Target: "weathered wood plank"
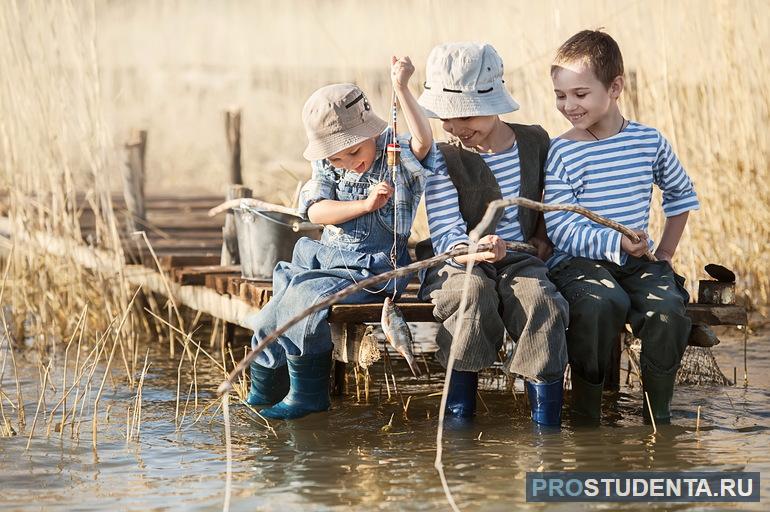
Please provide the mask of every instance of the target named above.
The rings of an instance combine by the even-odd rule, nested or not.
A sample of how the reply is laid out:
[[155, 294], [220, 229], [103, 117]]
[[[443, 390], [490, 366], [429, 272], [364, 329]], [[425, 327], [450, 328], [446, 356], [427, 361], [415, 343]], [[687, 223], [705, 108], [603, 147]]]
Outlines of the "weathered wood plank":
[[[745, 308], [733, 305], [688, 304], [687, 313], [694, 323], [703, 323], [709, 325], [747, 325], [747, 314]], [[333, 305], [329, 321], [354, 323], [379, 322], [381, 314], [382, 303], [377, 304]], [[406, 319], [411, 322], [434, 321], [432, 314], [433, 306], [428, 303], [417, 302], [416, 297], [406, 295], [399, 300], [398, 305], [404, 314]]]
[[747, 325], [748, 321], [747, 310], [743, 307], [735, 305], [690, 304], [688, 303], [687, 313], [694, 323], [701, 323], [709, 325]]
[[207, 256], [203, 255], [192, 255], [181, 253], [183, 254], [172, 254], [164, 255], [159, 257], [161, 267], [165, 272], [175, 267], [200, 266], [217, 265], [220, 257], [218, 253], [214, 255]]
[[205, 285], [205, 279], [208, 274], [223, 274], [240, 275], [240, 265], [225, 266], [211, 265], [209, 266], [196, 266], [175, 268], [172, 274], [173, 280], [183, 286], [194, 285]]

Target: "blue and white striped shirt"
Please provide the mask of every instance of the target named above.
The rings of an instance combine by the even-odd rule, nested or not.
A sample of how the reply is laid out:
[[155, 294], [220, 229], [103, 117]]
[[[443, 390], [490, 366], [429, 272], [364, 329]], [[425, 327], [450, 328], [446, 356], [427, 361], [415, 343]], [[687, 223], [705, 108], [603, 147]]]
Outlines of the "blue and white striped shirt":
[[[434, 172], [428, 176], [425, 190], [427, 215], [434, 253], [439, 254], [449, 250], [459, 243], [469, 243], [467, 234], [468, 228], [460, 213], [457, 190], [449, 177], [447, 165], [442, 153], [437, 149]], [[499, 153], [479, 154], [495, 176], [503, 197], [518, 197], [520, 189], [520, 165], [518, 145], [514, 144], [510, 149]], [[497, 226], [496, 234], [507, 241], [523, 241], [523, 235], [518, 220], [518, 206], [507, 207]]]
[[[560, 138], [552, 139], [547, 162], [544, 201], [551, 204], [562, 203], [579, 205], [633, 229], [648, 231], [653, 183], [662, 190], [662, 207], [667, 218], [699, 208], [699, 203], [692, 183], [667, 141], [658, 130], [631, 121], [626, 128], [616, 135], [599, 141], [576, 141]], [[551, 269], [572, 256], [624, 264], [628, 255], [621, 252], [621, 234], [614, 230], [594, 223], [577, 213], [558, 211], [545, 213], [547, 232], [555, 247], [554, 253], [547, 263]], [[649, 239], [650, 249], [655, 244]]]

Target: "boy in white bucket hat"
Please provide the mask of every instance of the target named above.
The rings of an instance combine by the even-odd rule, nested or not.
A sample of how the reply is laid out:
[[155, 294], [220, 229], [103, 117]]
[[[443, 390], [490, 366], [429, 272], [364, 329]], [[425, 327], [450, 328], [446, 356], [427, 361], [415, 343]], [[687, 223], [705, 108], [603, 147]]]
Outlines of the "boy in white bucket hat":
[[[299, 213], [313, 222], [326, 225], [320, 242], [303, 237], [296, 243], [291, 262], [280, 262], [273, 272], [273, 298], [250, 322], [254, 329], [252, 346], [300, 312], [356, 282], [410, 263], [407, 247], [411, 226], [424, 189], [426, 169], [431, 167], [435, 150], [429, 123], [407, 86], [414, 69], [408, 57], [397, 59], [393, 57], [391, 72], [392, 83], [412, 135], [398, 135], [374, 113], [365, 94], [354, 84], [336, 84], [323, 87], [313, 93], [304, 106], [302, 117], [309, 143], [303, 155], [312, 162], [312, 179], [302, 188]], [[260, 354], [251, 367], [251, 387], [247, 402], [253, 406], [273, 406], [260, 411], [263, 416], [276, 419], [292, 419], [328, 409], [332, 343], [327, 309], [310, 315], [290, 328]], [[379, 302], [386, 296], [396, 297], [406, 288], [409, 277], [390, 280], [378, 290], [362, 290], [345, 298], [346, 303]], [[386, 149], [397, 142], [400, 146], [400, 165], [392, 177], [387, 161]]]
[[[544, 260], [550, 255], [551, 245], [547, 240], [542, 214], [521, 208], [511, 207], [499, 212], [499, 221], [479, 241], [495, 245], [493, 251], [458, 258], [428, 270], [424, 276], [421, 297], [434, 303], [434, 316], [443, 323], [437, 336], [439, 361], [446, 366], [451, 350], [455, 358], [447, 404], [447, 414], [466, 418], [474, 414], [479, 371], [495, 363], [507, 331], [517, 345], [505, 365], [506, 371], [525, 376], [533, 420], [538, 424], [560, 425], [563, 375], [567, 361], [565, 334], [568, 318], [567, 302], [548, 279]], [[518, 196], [540, 201], [542, 197], [545, 161], [549, 145], [549, 136], [541, 127], [506, 123], [498, 115], [516, 111], [519, 106], [506, 90], [503, 79], [503, 62], [491, 44], [447, 43], [435, 47], [427, 58], [425, 90], [418, 101], [429, 117], [440, 118], [451, 142], [438, 144], [435, 168], [426, 185], [426, 202], [431, 239], [418, 244], [417, 256], [421, 259], [469, 242], [468, 232], [480, 221], [488, 204], [495, 199]], [[470, 260], [474, 261], [467, 305], [464, 311], [458, 310], [465, 280], [465, 265]], [[505, 241], [529, 242], [538, 249], [538, 257], [526, 253], [506, 250]], [[454, 327], [462, 316], [464, 325], [459, 333]]]

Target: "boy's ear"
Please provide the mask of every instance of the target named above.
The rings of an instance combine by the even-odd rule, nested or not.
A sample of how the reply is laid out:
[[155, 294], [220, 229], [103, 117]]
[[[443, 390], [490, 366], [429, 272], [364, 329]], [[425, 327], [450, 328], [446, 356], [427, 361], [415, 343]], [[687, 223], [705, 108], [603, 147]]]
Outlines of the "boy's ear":
[[609, 92], [610, 96], [614, 99], [618, 99], [624, 88], [625, 83], [623, 75], [619, 75], [611, 82], [609, 88]]

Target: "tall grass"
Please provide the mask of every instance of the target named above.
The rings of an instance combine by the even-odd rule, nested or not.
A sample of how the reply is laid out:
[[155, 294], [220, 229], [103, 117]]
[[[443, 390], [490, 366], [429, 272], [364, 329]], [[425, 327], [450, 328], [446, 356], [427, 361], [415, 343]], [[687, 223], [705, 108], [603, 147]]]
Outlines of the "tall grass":
[[[305, 99], [316, 88], [332, 81], [355, 81], [368, 91], [377, 110], [384, 115], [389, 97], [388, 56], [410, 54], [418, 67], [413, 87], [419, 94], [426, 56], [434, 44], [449, 40], [482, 40], [494, 44], [506, 62], [506, 82], [523, 108], [505, 119], [541, 124], [554, 136], [569, 127], [554, 109], [548, 67], [556, 46], [579, 28], [604, 26], [619, 42], [635, 82], [622, 98], [625, 115], [659, 128], [671, 141], [695, 181], [703, 209], [692, 217], [675, 262], [693, 283], [705, 262], [718, 261], [737, 270], [740, 288], [755, 305], [768, 303], [768, 236], [770, 228], [767, 122], [770, 100], [764, 89], [770, 66], [765, 49], [770, 41], [766, 3], [759, 1], [726, 2], [689, 0], [678, 2], [553, 1], [537, 3], [392, 0], [388, 3], [308, 0], [210, 2], [206, 1], [3, 2], [0, 10], [0, 154], [2, 185], [11, 219], [27, 227], [79, 238], [78, 211], [86, 201], [99, 215], [96, 241], [119, 257], [116, 228], [107, 191], [120, 187], [121, 146], [132, 127], [149, 129], [148, 180], [154, 189], [180, 190], [191, 186], [222, 191], [228, 171], [221, 111], [234, 104], [244, 109], [244, 177], [260, 196], [280, 201], [292, 196], [297, 178], [306, 178], [309, 172], [300, 155], [305, 142], [298, 116]], [[77, 269], [66, 273], [49, 271], [36, 278], [47, 291], [87, 280]], [[48, 266], [28, 260], [20, 270], [21, 252], [16, 253], [11, 275], [32, 275]], [[133, 292], [120, 282], [111, 308], [95, 307], [90, 311], [120, 311]], [[57, 292], [57, 300], [72, 310], [81, 310], [84, 304]], [[661, 230], [660, 208], [653, 215], [653, 235]], [[418, 237], [428, 235], [423, 218], [414, 228]], [[50, 268], [73, 268], [64, 260]]]
[[[97, 51], [96, 8], [91, 2], [53, 2], [32, 0], [28, 2], [3, 2], [0, 8], [0, 193], [2, 208], [0, 254], [4, 269], [0, 293], [0, 402], [0, 437], [19, 434], [28, 437], [27, 448], [36, 436], [65, 435], [79, 440], [82, 424], [90, 422], [94, 449], [104, 422], [108, 422], [112, 405], [103, 394], [106, 386], [123, 385], [137, 394], [126, 412], [126, 439], [133, 440], [140, 436], [143, 385], [149, 362], [141, 362], [137, 340], [162, 324], [155, 320], [160, 310], [154, 300], [147, 300], [127, 283], [120, 270], [124, 262], [119, 233], [121, 229], [111, 204], [110, 172], [120, 168], [122, 158], [106, 120]], [[85, 250], [79, 219], [86, 207], [94, 212], [95, 224], [88, 242], [99, 250], [100, 269], [84, 270], [83, 262], [91, 253]], [[191, 334], [182, 331], [176, 338], [183, 346], [179, 364], [193, 376], [190, 388], [197, 390], [196, 364], [199, 350], [194, 353], [187, 345], [199, 346]], [[40, 379], [36, 397], [23, 393], [17, 363], [39, 371]], [[196, 396], [191, 407], [199, 419], [202, 414]], [[156, 316], [145, 315], [145, 303]], [[244, 383], [237, 388], [242, 396]]]
[[[765, 85], [770, 67], [767, 51], [770, 33], [766, 2], [748, 0], [737, 2], [686, 0], [678, 2], [550, 1], [536, 3], [456, 0], [371, 2], [290, 0], [283, 2], [237, 1], [224, 4], [204, 1], [96, 3], [96, 49], [103, 87], [101, 97], [110, 133], [121, 141], [133, 126], [149, 128], [148, 179], [166, 188], [195, 185], [223, 191], [227, 176], [222, 110], [234, 104], [244, 109], [244, 179], [258, 194], [281, 202], [292, 195], [296, 176], [306, 178], [310, 169], [300, 156], [305, 143], [299, 111], [308, 95], [319, 86], [336, 81], [356, 81], [368, 92], [377, 111], [384, 115], [389, 102], [388, 56], [410, 54], [418, 68], [413, 88], [420, 93], [426, 55], [435, 44], [449, 40], [490, 41], [506, 62], [506, 82], [523, 108], [505, 119], [542, 125], [554, 136], [569, 126], [555, 110], [548, 69], [556, 47], [577, 29], [603, 27], [621, 43], [627, 70], [636, 73], [636, 86], [627, 91], [622, 103], [627, 116], [660, 129], [670, 139], [697, 186], [703, 209], [692, 216], [675, 264], [694, 284], [706, 262], [718, 261], [738, 271], [741, 288], [755, 304], [768, 302], [768, 230], [770, 226], [767, 123], [770, 104]], [[654, 213], [653, 235], [661, 231], [660, 208]], [[418, 236], [428, 235], [423, 217], [414, 228]]]

